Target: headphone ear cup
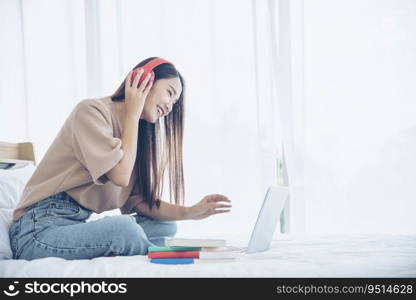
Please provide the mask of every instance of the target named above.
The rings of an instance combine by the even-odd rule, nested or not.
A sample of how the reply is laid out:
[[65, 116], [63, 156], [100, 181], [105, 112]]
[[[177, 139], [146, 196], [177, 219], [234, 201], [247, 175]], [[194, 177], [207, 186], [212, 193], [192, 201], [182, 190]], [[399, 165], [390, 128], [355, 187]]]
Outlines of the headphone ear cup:
[[[135, 78], [136, 78], [138, 71], [139, 68], [138, 68], [134, 70], [131, 78], [130, 86], [132, 86]], [[141, 83], [142, 79], [141, 77], [139, 80], [139, 84]]]
[[151, 81], [154, 80], [155, 75], [153, 71], [151, 71], [150, 74], [151, 75], [147, 83], [146, 87], [146, 89], [149, 84], [150, 86]]
[[[134, 70], [131, 79], [130, 85], [131, 87], [134, 81], [136, 75], [137, 77], [138, 69], [144, 69], [144, 72], [143, 72], [141, 77], [138, 82], [138, 86], [140, 86], [140, 85], [145, 78], [148, 73], [152, 74], [151, 75], [148, 82], [149, 84], [150, 80], [154, 80], [155, 76], [153, 69], [155, 67], [153, 64], [152, 66], [152, 62], [150, 62], [146, 64], [146, 65], [138, 67], [135, 69]], [[159, 65], [160, 64], [159, 62], [156, 66]]]
[[147, 86], [150, 82], [150, 81], [154, 76], [154, 72], [152, 71], [148, 71], [148, 70], [145, 66], [144, 68], [144, 72], [142, 74], [141, 78], [139, 80], [138, 86], [140, 86], [140, 85], [144, 80], [148, 74], [150, 74], [150, 78], [149, 78], [147, 83], [146, 86], [147, 88]]

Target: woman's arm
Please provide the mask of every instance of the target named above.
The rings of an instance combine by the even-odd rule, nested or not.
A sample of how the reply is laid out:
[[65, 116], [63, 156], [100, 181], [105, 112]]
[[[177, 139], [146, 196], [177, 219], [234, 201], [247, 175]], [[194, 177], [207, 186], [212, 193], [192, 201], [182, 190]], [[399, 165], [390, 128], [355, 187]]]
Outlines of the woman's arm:
[[116, 182], [120, 185], [126, 187], [129, 183], [136, 158], [140, 116], [141, 116], [147, 96], [153, 84], [153, 80], [152, 79], [147, 87], [146, 86], [150, 78], [150, 74], [149, 73], [139, 86], [139, 79], [143, 73], [143, 69], [141, 69], [131, 85], [133, 70], [128, 73], [125, 84], [125, 101], [123, 105], [125, 118], [121, 140], [124, 153], [123, 157], [119, 163], [111, 170], [106, 174], [112, 182]]
[[122, 141], [122, 147], [124, 154], [122, 158], [118, 164], [106, 173], [107, 177], [114, 183], [120, 186], [126, 187], [129, 183], [133, 168], [135, 163], [137, 150], [137, 145], [139, 126], [139, 116], [129, 116], [129, 115], [125, 117], [123, 131], [121, 139]]
[[160, 206], [158, 209], [156, 205], [154, 205], [151, 211], [147, 202], [142, 201], [135, 207], [135, 211], [144, 215], [151, 218], [156, 219], [163, 221], [171, 221], [186, 220], [188, 215], [188, 207], [176, 205], [173, 205], [164, 201], [160, 201]]
[[[190, 207], [175, 205], [162, 201], [159, 208], [155, 206], [150, 210], [147, 202], [142, 201], [135, 207], [135, 211], [148, 217], [164, 221], [172, 221], [194, 219], [192, 220], [202, 219], [214, 214], [229, 212], [231, 210], [219, 210], [219, 208], [231, 208], [231, 204], [221, 204], [221, 202], [226, 202], [230, 203], [231, 201], [225, 196], [217, 194], [212, 194], [206, 196], [196, 204]], [[134, 197], [141, 197], [137, 195]]]

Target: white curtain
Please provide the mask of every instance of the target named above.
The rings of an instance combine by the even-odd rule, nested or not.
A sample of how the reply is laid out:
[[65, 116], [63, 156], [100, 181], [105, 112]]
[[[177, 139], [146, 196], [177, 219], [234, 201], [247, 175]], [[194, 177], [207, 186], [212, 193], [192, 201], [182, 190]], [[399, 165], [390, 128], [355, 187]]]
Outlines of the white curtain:
[[279, 81], [280, 101], [283, 124], [283, 135], [291, 196], [290, 221], [293, 231], [316, 233], [415, 233], [416, 188], [414, 182], [416, 178], [416, 159], [414, 155], [416, 148], [416, 83], [416, 2], [408, 0], [331, 1], [327, 0], [303, 1], [284, 1], [280, 2], [280, 54], [279, 61], [282, 65]]
[[285, 230], [290, 232], [411, 233], [416, 232], [414, 180], [416, 176], [415, 143], [415, 58], [416, 4], [413, 0], [349, 1], [258, 0], [96, 1], [51, 1], [12, 1], [2, 0], [0, 7], [0, 140], [7, 141], [33, 141], [39, 161], [76, 103], [88, 97], [99, 97], [111, 94], [132, 67], [144, 58], [156, 55], [173, 61], [185, 78], [187, 86], [184, 161], [187, 205], [192, 205], [208, 193], [223, 193], [233, 200], [232, 213], [214, 216], [205, 220], [179, 222], [181, 234], [211, 235], [218, 236], [224, 233], [250, 233], [267, 186], [279, 182], [283, 156], [284, 175], [290, 188], [290, 201], [285, 209]]
[[[147, 57], [158, 56], [173, 61], [186, 80], [187, 87], [184, 156], [186, 205], [194, 204], [207, 194], [222, 193], [233, 201], [232, 213], [216, 215], [201, 221], [179, 221], [180, 233], [219, 237], [227, 233], [250, 233], [268, 185], [277, 184], [277, 162], [280, 146], [274, 89], [272, 44], [275, 40], [270, 11], [270, 1], [228, 0], [127, 1], [63, 0], [10, 1], [2, 0], [0, 5], [0, 42], [2, 46], [0, 74], [1, 140], [14, 142], [24, 140], [33, 142], [36, 148], [37, 160], [41, 159], [75, 104], [85, 98], [107, 96], [115, 90], [132, 67]], [[163, 200], [170, 201], [167, 188]]]

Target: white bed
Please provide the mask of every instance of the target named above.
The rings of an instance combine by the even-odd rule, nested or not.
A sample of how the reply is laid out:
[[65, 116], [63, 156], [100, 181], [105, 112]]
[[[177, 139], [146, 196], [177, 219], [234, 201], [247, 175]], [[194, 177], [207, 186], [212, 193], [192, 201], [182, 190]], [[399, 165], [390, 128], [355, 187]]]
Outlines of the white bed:
[[[90, 260], [66, 260], [58, 258], [45, 258], [31, 261], [10, 259], [11, 255], [10, 245], [8, 239], [8, 227], [11, 221], [11, 213], [25, 183], [35, 167], [27, 167], [14, 171], [0, 171], [0, 277], [416, 277], [416, 235], [328, 235], [324, 236], [286, 235], [276, 234], [269, 251], [263, 253], [244, 255], [236, 262], [224, 263], [209, 263], [189, 265], [160, 265], [150, 263], [145, 256], [115, 257], [102, 257]], [[224, 236], [228, 244], [235, 246], [246, 246], [245, 242], [250, 236]], [[184, 236], [179, 231], [177, 235]]]
[[[102, 257], [90, 260], [77, 260], [71, 261], [58, 258], [45, 258], [31, 261], [19, 260], [6, 260], [0, 261], [0, 277], [416, 277], [416, 237], [403, 235], [351, 235], [303, 236], [277, 235], [272, 243], [271, 250], [263, 253], [244, 255], [236, 262], [224, 263], [210, 263], [187, 265], [160, 265], [150, 263], [145, 256], [115, 257]], [[229, 237], [227, 241], [243, 246], [244, 237]]]

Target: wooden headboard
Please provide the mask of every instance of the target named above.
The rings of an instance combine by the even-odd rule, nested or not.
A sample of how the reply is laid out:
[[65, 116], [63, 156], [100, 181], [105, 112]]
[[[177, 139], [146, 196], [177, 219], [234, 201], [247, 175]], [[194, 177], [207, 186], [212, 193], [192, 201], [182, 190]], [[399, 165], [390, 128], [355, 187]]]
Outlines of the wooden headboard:
[[29, 164], [32, 164], [36, 166], [36, 162], [34, 152], [33, 144], [29, 142], [19, 143], [9, 143], [0, 141], [0, 169], [11, 169], [20, 168], [25, 166]]

